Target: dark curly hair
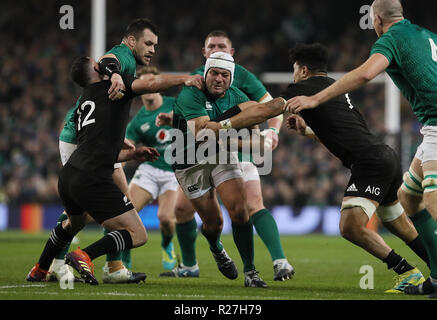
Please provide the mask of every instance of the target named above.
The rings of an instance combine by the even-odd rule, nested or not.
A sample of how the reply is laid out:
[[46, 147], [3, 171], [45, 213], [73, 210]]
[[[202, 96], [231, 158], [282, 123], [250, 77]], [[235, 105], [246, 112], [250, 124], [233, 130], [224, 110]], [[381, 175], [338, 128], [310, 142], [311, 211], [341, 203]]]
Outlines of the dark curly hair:
[[315, 43], [313, 44], [296, 44], [293, 48], [289, 50], [290, 61], [293, 65], [296, 61], [299, 66], [306, 66], [310, 71], [315, 72], [327, 72], [328, 56], [328, 51], [326, 47], [319, 43]]

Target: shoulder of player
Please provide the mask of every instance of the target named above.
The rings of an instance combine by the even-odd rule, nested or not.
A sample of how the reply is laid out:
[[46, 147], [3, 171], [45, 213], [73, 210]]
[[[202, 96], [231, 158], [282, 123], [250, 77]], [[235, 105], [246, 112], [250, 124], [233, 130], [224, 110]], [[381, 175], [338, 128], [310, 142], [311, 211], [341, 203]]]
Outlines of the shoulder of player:
[[117, 54], [124, 53], [129, 53], [133, 55], [132, 51], [126, 45], [122, 43], [119, 44], [114, 46], [109, 50], [105, 53], [105, 55], [109, 54], [113, 54], [117, 56]]
[[191, 72], [190, 75], [202, 75], [203, 77], [204, 69], [204, 65], [201, 66]]
[[228, 93], [232, 95], [238, 96], [240, 97], [249, 99], [248, 97], [242, 90], [235, 86], [231, 85], [227, 92]]
[[176, 99], [176, 101], [178, 101], [182, 98], [186, 99], [195, 98], [205, 98], [206, 100], [206, 96], [205, 93], [201, 90], [193, 86], [184, 86], [178, 95], [178, 96]]

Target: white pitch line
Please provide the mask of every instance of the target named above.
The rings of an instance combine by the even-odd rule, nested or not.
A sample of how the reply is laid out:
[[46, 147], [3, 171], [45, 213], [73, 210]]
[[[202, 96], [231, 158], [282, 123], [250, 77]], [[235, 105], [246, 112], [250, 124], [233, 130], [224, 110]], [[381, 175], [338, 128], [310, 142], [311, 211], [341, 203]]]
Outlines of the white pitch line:
[[[240, 299], [259, 300], [283, 300], [285, 297], [271, 296], [232, 296], [210, 295], [194, 295], [172, 294], [162, 294], [160, 295], [163, 299], [180, 298], [202, 299], [200, 298], [209, 299], [221, 299], [225, 300], [230, 299], [235, 299], [242, 300]], [[158, 294], [141, 294], [122, 292], [102, 292], [90, 293], [74, 292], [74, 288], [73, 290], [65, 290], [69, 295], [82, 296], [121, 296], [144, 297], [156, 297]], [[34, 292], [31, 294], [39, 295], [58, 295], [63, 292], [43, 291]], [[16, 291], [0, 291], [0, 294], [23, 294], [22, 292]]]
[[29, 285], [12, 285], [0, 286], [0, 289], [19, 288], [36, 287], [45, 287], [48, 285], [40, 284], [31, 284]]

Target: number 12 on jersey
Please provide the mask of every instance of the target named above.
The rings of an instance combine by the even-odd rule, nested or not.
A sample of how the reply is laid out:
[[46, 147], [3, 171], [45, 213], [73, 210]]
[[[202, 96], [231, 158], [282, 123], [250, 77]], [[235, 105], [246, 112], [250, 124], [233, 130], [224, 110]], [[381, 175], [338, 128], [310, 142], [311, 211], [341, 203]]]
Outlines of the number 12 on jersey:
[[[77, 130], [79, 131], [85, 126], [96, 122], [94, 118], [90, 118], [95, 109], [95, 104], [93, 101], [87, 100], [78, 108], [76, 112], [79, 116], [78, 119], [78, 123]], [[86, 106], [90, 106], [88, 112], [83, 119], [83, 123], [82, 120], [82, 112], [86, 110], [85, 109]]]

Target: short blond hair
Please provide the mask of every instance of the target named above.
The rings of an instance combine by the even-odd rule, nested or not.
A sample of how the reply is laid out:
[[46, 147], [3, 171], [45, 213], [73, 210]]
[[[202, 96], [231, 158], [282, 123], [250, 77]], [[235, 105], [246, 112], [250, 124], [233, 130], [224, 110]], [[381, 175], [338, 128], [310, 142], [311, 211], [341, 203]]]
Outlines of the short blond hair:
[[160, 74], [160, 72], [158, 68], [154, 66], [143, 66], [137, 70], [137, 76], [140, 77], [142, 75], [148, 74], [152, 74], [156, 75]]

